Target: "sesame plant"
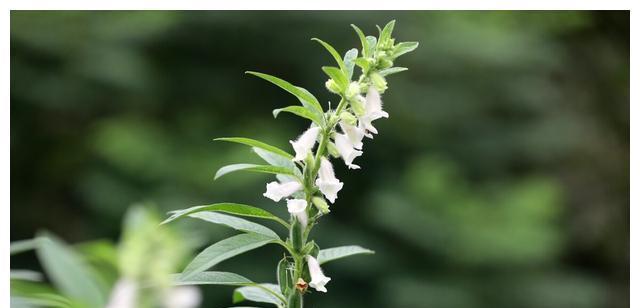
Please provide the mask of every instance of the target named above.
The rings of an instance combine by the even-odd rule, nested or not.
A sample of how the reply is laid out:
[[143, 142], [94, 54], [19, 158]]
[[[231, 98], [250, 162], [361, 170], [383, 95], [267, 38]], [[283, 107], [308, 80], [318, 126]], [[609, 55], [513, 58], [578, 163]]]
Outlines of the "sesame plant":
[[[249, 205], [227, 202], [193, 207], [172, 212], [164, 224], [183, 217], [190, 217], [234, 228], [242, 233], [217, 242], [206, 248], [189, 263], [181, 274], [174, 274], [174, 282], [179, 285], [209, 284], [238, 286], [233, 295], [233, 302], [245, 300], [274, 304], [278, 307], [303, 308], [304, 295], [312, 291], [327, 292], [327, 284], [332, 280], [321, 269], [322, 264], [342, 258], [359, 254], [372, 254], [373, 251], [355, 245], [323, 249], [311, 237], [312, 230], [330, 210], [329, 204], [335, 204], [343, 184], [335, 175], [331, 160], [341, 158], [348, 169], [361, 169], [353, 161], [363, 154], [363, 137], [373, 138], [378, 132], [371, 122], [390, 116], [382, 108], [381, 95], [389, 88], [385, 77], [408, 69], [393, 66], [396, 58], [417, 48], [418, 42], [397, 42], [391, 37], [395, 21], [391, 21], [383, 28], [378, 27], [379, 37], [367, 36], [356, 26], [352, 25], [360, 40], [361, 48], [348, 50], [343, 57], [329, 44], [319, 39], [313, 38], [334, 57], [337, 66], [325, 66], [321, 69], [329, 78], [325, 84], [327, 90], [338, 96], [339, 102], [334, 108], [330, 103], [324, 108], [315, 96], [305, 89], [273, 76], [251, 71], [247, 73], [270, 82], [296, 97], [301, 104], [273, 110], [274, 118], [284, 111], [311, 121], [310, 125], [297, 139], [290, 141], [294, 154], [257, 140], [240, 137], [218, 138], [214, 140], [242, 144], [250, 147], [266, 164], [262, 165], [241, 163], [224, 166], [217, 171], [215, 179], [237, 171], [244, 171], [273, 174], [277, 179], [266, 184], [265, 197], [277, 203], [286, 203], [290, 217], [283, 219], [263, 209]], [[224, 260], [268, 244], [280, 245], [286, 253], [276, 267], [277, 284], [257, 283], [235, 273], [209, 270]], [[268, 227], [236, 216], [241, 216], [275, 221], [288, 232], [285, 239]], [[354, 79], [354, 70], [357, 65], [361, 71], [360, 76]]]

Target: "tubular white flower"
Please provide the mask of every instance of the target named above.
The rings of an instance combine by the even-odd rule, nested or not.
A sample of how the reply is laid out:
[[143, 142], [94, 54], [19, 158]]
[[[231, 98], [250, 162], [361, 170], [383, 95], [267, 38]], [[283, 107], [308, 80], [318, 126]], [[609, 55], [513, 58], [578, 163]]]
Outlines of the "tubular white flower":
[[342, 189], [343, 183], [338, 180], [335, 176], [332, 165], [329, 160], [324, 157], [321, 158], [320, 167], [318, 173], [318, 177], [315, 182], [315, 183], [326, 198], [332, 203], [334, 203], [337, 197], [337, 193]]
[[170, 289], [165, 293], [166, 295], [164, 302], [164, 307], [169, 308], [192, 308], [199, 307], [202, 300], [202, 296], [199, 289], [193, 286], [178, 286]]
[[106, 308], [133, 308], [137, 306], [137, 299], [138, 287], [135, 281], [127, 278], [122, 278], [117, 281], [112, 290], [109, 301], [107, 304]]
[[285, 198], [302, 189], [302, 185], [299, 182], [293, 181], [282, 183], [276, 181], [272, 181], [266, 185], [266, 192], [262, 195], [276, 202], [280, 201], [281, 199]]
[[346, 135], [342, 134], [336, 133], [334, 138], [336, 147], [342, 158], [349, 169], [360, 169], [360, 166], [356, 165], [352, 163], [355, 158], [362, 155], [364, 153], [361, 151], [355, 150], [353, 145], [350, 140]]
[[362, 122], [357, 126], [351, 125], [345, 122], [346, 121], [341, 121], [339, 124], [344, 134], [346, 134], [352, 144], [354, 148], [358, 150], [362, 150], [363, 145], [362, 140], [366, 133], [366, 130], [362, 126]]
[[290, 143], [293, 147], [296, 154], [293, 161], [300, 161], [305, 159], [308, 154], [312, 149], [317, 141], [317, 137], [320, 131], [320, 127], [312, 127], [308, 129], [301, 135], [299, 137], [296, 141], [290, 141]]
[[306, 256], [308, 268], [311, 276], [311, 281], [308, 286], [310, 286], [318, 291], [323, 292], [327, 292], [325, 285], [332, 279], [324, 275], [317, 260], [313, 257], [309, 255]]
[[308, 217], [306, 211], [307, 204], [306, 200], [302, 199], [288, 199], [287, 202], [287, 208], [289, 213], [295, 216], [302, 225], [306, 227], [308, 221]]
[[[382, 110], [382, 103], [381, 99], [380, 94], [376, 88], [372, 86], [368, 91], [366, 97], [364, 109], [364, 115], [358, 118], [366, 131], [374, 134], [378, 133], [377, 129], [373, 126], [371, 122], [380, 118], [388, 118], [389, 114]], [[370, 134], [364, 134], [369, 138], [374, 137]]]

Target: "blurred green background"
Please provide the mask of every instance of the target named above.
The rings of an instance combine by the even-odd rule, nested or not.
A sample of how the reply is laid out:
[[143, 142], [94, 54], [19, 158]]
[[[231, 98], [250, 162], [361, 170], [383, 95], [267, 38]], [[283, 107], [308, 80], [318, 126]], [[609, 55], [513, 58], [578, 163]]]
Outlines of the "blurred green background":
[[[323, 38], [342, 52], [360, 45], [349, 24], [357, 24], [369, 34], [378, 34], [374, 26], [397, 18], [395, 36], [400, 41], [420, 41], [418, 50], [399, 59], [397, 65], [409, 67], [410, 71], [389, 77], [390, 90], [383, 97], [390, 118], [375, 122], [381, 134], [365, 144], [365, 155], [356, 161], [363, 169], [351, 173], [336, 163], [337, 175], [346, 185], [331, 213], [313, 233], [322, 248], [356, 243], [377, 251], [377, 255], [352, 258], [326, 265], [325, 272], [333, 278], [327, 295], [312, 294], [307, 302], [314, 307], [625, 307], [629, 305], [629, 12], [250, 12], [61, 12], [13, 11], [11, 19], [11, 240], [31, 238], [38, 229], [48, 229], [71, 243], [97, 239], [118, 240], [123, 212], [134, 202], [153, 201], [161, 211], [224, 201], [252, 204], [285, 215], [284, 206], [262, 197], [268, 175], [235, 174], [214, 182], [212, 173], [223, 164], [260, 161], [245, 147], [211, 142], [214, 137], [238, 135], [260, 139], [286, 149], [308, 123], [285, 114], [274, 121], [270, 110], [297, 103], [293, 97], [265, 82], [243, 74], [248, 69], [276, 75], [310, 90], [323, 102], [336, 99], [323, 88], [325, 78], [319, 67], [333, 63], [331, 58], [311, 37]], [[221, 264], [217, 269], [236, 272], [257, 281], [275, 281], [275, 266], [281, 255], [277, 247], [265, 247]], [[180, 226], [195, 232], [188, 240], [212, 243], [234, 232], [198, 222], [181, 221]], [[205, 307], [230, 307], [232, 288], [205, 286]], [[13, 257], [11, 267], [39, 268], [35, 256], [27, 254]]]

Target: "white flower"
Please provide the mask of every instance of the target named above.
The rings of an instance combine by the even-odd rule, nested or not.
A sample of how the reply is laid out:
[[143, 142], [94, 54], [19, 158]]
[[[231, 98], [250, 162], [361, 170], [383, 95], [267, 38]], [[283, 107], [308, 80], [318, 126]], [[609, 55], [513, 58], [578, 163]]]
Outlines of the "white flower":
[[137, 296], [138, 288], [136, 282], [132, 280], [125, 278], [120, 278], [116, 283], [113, 288], [111, 292], [110, 298], [106, 308], [135, 308], [137, 305]]
[[355, 149], [362, 150], [363, 145], [362, 140], [366, 133], [366, 130], [362, 126], [362, 121], [359, 126], [351, 125], [342, 120], [339, 124], [342, 130], [347, 136]]
[[300, 161], [305, 159], [312, 149], [317, 141], [317, 137], [320, 131], [320, 127], [311, 127], [304, 132], [296, 141], [290, 141], [290, 142], [294, 149], [296, 154], [294, 160], [295, 161]]
[[321, 158], [320, 167], [318, 173], [318, 177], [315, 182], [318, 187], [325, 197], [332, 203], [334, 203], [337, 197], [337, 193], [342, 189], [343, 183], [338, 180], [335, 176], [332, 165], [329, 160], [324, 157]]
[[300, 223], [304, 226], [306, 226], [308, 221], [308, 218], [306, 210], [307, 204], [306, 200], [302, 199], [288, 199], [287, 202], [287, 206], [288, 212], [297, 218]]
[[323, 273], [318, 262], [314, 257], [308, 255], [306, 256], [308, 268], [311, 276], [311, 281], [309, 285], [318, 291], [327, 293], [325, 286], [331, 279], [330, 277], [326, 277]]
[[364, 153], [361, 151], [355, 150], [353, 145], [350, 140], [346, 135], [337, 133], [334, 138], [336, 147], [337, 148], [345, 163], [349, 169], [360, 169], [359, 165], [352, 164], [353, 160], [357, 157], [362, 155]]
[[199, 307], [201, 302], [202, 298], [200, 291], [197, 287], [191, 286], [178, 286], [170, 289], [166, 292], [166, 296], [164, 302], [164, 307], [169, 308], [192, 308]]
[[266, 184], [266, 192], [262, 195], [276, 202], [280, 201], [283, 198], [285, 198], [302, 189], [302, 185], [296, 181], [291, 181], [283, 183], [279, 183], [278, 181], [274, 181]]
[[[377, 129], [373, 126], [371, 122], [380, 118], [388, 118], [389, 114], [382, 110], [382, 103], [380, 95], [378, 91], [374, 87], [370, 87], [367, 93], [365, 103], [364, 114], [359, 118], [366, 131], [374, 134], [378, 133]], [[372, 134], [366, 134], [367, 137], [372, 138]]]

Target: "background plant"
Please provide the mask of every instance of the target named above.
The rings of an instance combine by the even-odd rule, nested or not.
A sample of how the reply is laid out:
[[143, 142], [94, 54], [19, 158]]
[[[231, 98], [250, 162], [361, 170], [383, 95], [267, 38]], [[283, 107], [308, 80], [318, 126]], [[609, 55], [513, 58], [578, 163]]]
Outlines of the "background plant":
[[[251, 147], [254, 152], [269, 165], [260, 165], [243, 163], [224, 166], [217, 171], [215, 178], [237, 171], [245, 171], [274, 174], [278, 180], [267, 184], [264, 196], [277, 202], [285, 199], [290, 217], [288, 222], [262, 209], [244, 204], [222, 203], [194, 207], [174, 212], [165, 223], [187, 216], [230, 227], [245, 233], [228, 238], [209, 246], [196, 257], [175, 280], [178, 285], [206, 284], [242, 286], [234, 291], [234, 302], [246, 300], [270, 303], [280, 307], [304, 307], [304, 294], [312, 289], [322, 292], [327, 292], [326, 284], [332, 279], [324, 275], [319, 265], [338, 259], [358, 254], [369, 254], [373, 251], [354, 245], [322, 249], [310, 236], [312, 228], [319, 222], [320, 218], [330, 212], [329, 203], [334, 203], [343, 185], [335, 176], [330, 157], [341, 158], [349, 169], [361, 169], [352, 161], [363, 154], [363, 137], [373, 138], [378, 132], [371, 122], [389, 116], [382, 108], [380, 96], [387, 88], [386, 76], [404, 71], [406, 68], [393, 66], [395, 59], [417, 48], [418, 42], [396, 43], [392, 37], [395, 21], [391, 21], [383, 28], [378, 27], [379, 37], [367, 36], [356, 26], [352, 25], [361, 43], [361, 57], [356, 49], [351, 49], [342, 56], [329, 44], [317, 38], [313, 39], [323, 46], [336, 61], [337, 66], [323, 66], [322, 70], [329, 78], [324, 85], [329, 91], [339, 96], [339, 103], [332, 110], [330, 101], [326, 113], [316, 97], [305, 89], [268, 74], [253, 72], [248, 73], [270, 82], [296, 97], [302, 106], [294, 105], [273, 110], [273, 116], [277, 117], [282, 112], [290, 113], [312, 121], [311, 126], [294, 141], [289, 141], [295, 152], [295, 156], [276, 147], [254, 139], [239, 137], [218, 138], [214, 140], [243, 144]], [[277, 284], [255, 283], [240, 275], [228, 272], [206, 271], [221, 262], [240, 254], [271, 243], [280, 244], [287, 253], [279, 262], [276, 270]], [[221, 213], [272, 220], [287, 228], [288, 236], [284, 242], [276, 232], [262, 225]], [[362, 70], [360, 77], [352, 81], [356, 65]]]
[[[356, 257], [324, 265], [326, 272], [341, 274], [330, 282], [330, 296], [308, 295], [314, 306], [387, 307], [628, 307], [628, 230], [629, 12], [564, 11], [560, 12], [339, 12], [11, 12], [11, 240], [30, 238], [43, 227], [74, 244], [96, 238], [119, 239], [120, 223], [129, 203], [152, 199], [163, 211], [220, 199], [258, 205], [284, 218], [287, 208], [275, 206], [257, 192], [264, 190], [264, 177], [238, 173], [212, 184], [213, 167], [236, 161], [263, 163], [248, 148], [203, 142], [214, 136], [252, 136], [284, 149], [290, 146], [287, 141], [308, 126], [302, 121], [273, 121], [267, 114], [287, 104], [281, 90], [259, 80], [249, 80], [241, 73], [248, 69], [273, 73], [304, 86], [323, 102], [336, 99], [324, 90], [325, 77], [317, 71], [332, 58], [318, 54], [317, 43], [307, 40], [311, 36], [326, 38], [340, 51], [360, 43], [345, 24], [372, 25], [383, 20], [397, 19], [396, 36], [421, 41], [420, 48], [400, 61], [412, 71], [393, 76], [392, 90], [384, 95], [392, 119], [375, 124], [381, 132], [356, 161], [367, 169], [356, 173], [335, 165], [336, 176], [348, 186], [340, 192], [339, 205], [314, 233], [315, 240], [329, 247], [359, 243], [376, 251], [375, 257]], [[280, 246], [268, 245], [224, 262], [225, 268], [250, 275], [257, 281], [273, 281], [273, 265], [282, 257]], [[178, 224], [209, 240], [229, 237], [234, 231], [190, 218]], [[222, 307], [229, 302], [230, 288], [203, 285], [204, 307]], [[12, 268], [39, 269], [37, 259], [28, 253], [11, 257]], [[379, 290], [394, 290], [391, 298]]]

